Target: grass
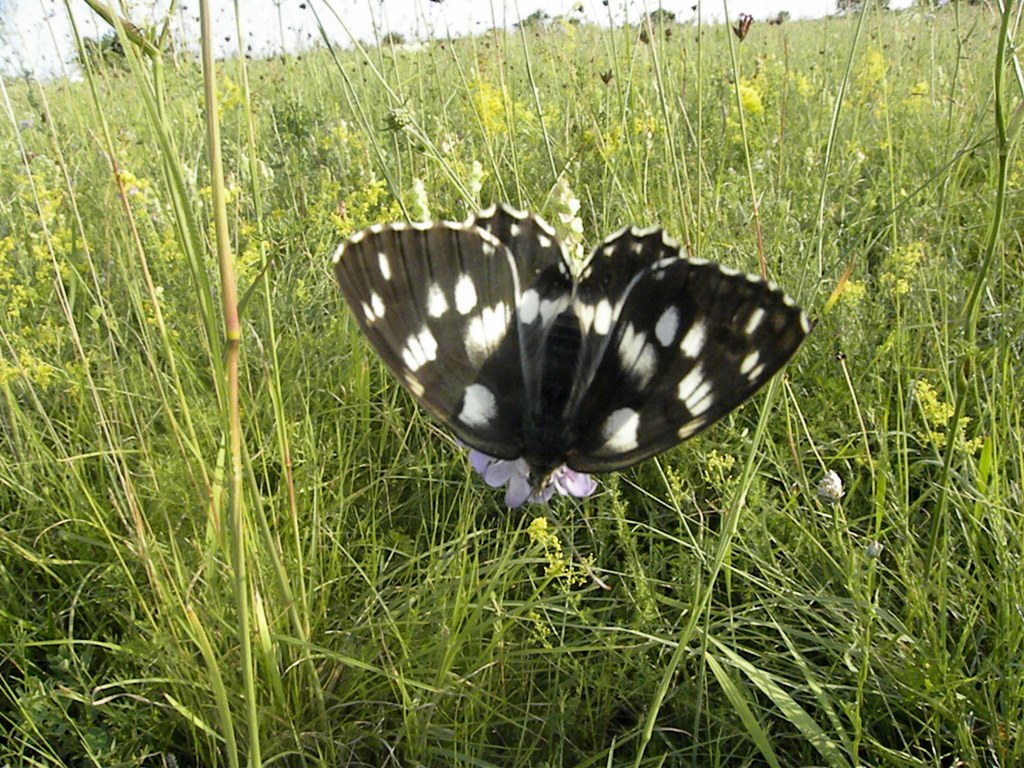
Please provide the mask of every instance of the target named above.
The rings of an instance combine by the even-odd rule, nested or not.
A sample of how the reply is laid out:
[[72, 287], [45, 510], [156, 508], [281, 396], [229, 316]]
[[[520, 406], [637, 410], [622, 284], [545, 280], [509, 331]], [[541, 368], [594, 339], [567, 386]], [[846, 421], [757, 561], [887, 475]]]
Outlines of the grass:
[[[141, 53], [125, 35], [125, 66], [88, 70], [82, 82], [4, 82], [0, 192], [0, 705], [0, 764], [128, 766], [297, 765], [764, 765], [893, 766], [1016, 765], [1024, 760], [1022, 433], [1022, 164], [1014, 149], [1023, 86], [1003, 41], [1018, 39], [1013, 13], [953, 5], [928, 14], [870, 9], [851, 17], [755, 26], [742, 44], [723, 26], [609, 30], [557, 23], [404, 49], [388, 45], [210, 65]], [[501, 199], [563, 225], [578, 198], [585, 249], [625, 223], [665, 226], [698, 255], [751, 271], [764, 268], [814, 316], [817, 326], [782, 379], [698, 439], [630, 470], [607, 477], [593, 499], [511, 511], [470, 473], [464, 453], [395, 386], [349, 320], [327, 263], [338, 240], [363, 226], [420, 212], [453, 219]], [[224, 178], [211, 174], [204, 83], [218, 109]], [[846, 495], [834, 506], [817, 499], [816, 485], [830, 468], [844, 480]], [[573, 552], [612, 588], [600, 589]]]

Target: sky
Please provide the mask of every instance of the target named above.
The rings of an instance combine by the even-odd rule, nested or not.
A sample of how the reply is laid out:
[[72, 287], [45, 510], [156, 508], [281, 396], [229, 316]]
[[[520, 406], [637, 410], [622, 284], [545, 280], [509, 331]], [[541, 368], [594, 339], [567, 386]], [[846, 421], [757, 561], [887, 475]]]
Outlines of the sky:
[[[237, 0], [246, 48], [254, 56], [271, 55], [285, 49], [297, 53], [319, 39], [318, 16], [332, 42], [346, 47], [351, 39], [372, 40], [376, 33], [399, 32], [409, 40], [454, 36], [485, 31], [494, 26], [509, 26], [541, 8], [550, 15], [564, 14], [607, 25], [639, 20], [644, 12], [661, 7], [675, 13], [680, 22], [695, 16], [690, 7], [699, 2], [701, 17], [708, 20], [735, 19], [743, 12], [763, 21], [785, 9], [792, 18], [820, 17], [835, 11], [835, 0], [661, 0], [585, 0], [359, 0]], [[6, 75], [30, 75], [41, 79], [72, 74], [67, 64], [74, 55], [72, 29], [65, 0], [0, 0], [0, 72]], [[237, 52], [235, 1], [210, 0], [214, 31], [223, 55]], [[111, 30], [82, 0], [69, 1], [74, 22], [83, 37], [101, 37]], [[195, 42], [198, 38], [198, 0], [179, 0], [179, 11], [174, 25], [177, 39]], [[136, 23], [163, 17], [168, 0], [133, 1], [119, 5], [129, 9], [129, 18]]]

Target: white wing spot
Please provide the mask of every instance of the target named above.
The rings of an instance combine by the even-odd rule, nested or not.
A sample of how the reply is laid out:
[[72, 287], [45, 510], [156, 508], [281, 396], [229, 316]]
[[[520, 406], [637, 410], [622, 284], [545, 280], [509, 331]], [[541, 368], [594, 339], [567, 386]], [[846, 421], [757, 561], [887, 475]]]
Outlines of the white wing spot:
[[511, 237], [517, 237], [521, 234], [522, 228], [520, 224], [516, 223], [511, 223], [509, 231]]
[[554, 319], [559, 314], [565, 309], [568, 304], [568, 298], [564, 295], [560, 295], [555, 299], [543, 299], [540, 303], [539, 309], [542, 321], [542, 327], [547, 327]]
[[385, 316], [386, 308], [380, 296], [375, 292], [371, 292], [370, 303], [363, 302], [361, 306], [364, 316], [368, 322], [373, 323]]
[[606, 335], [609, 331], [611, 327], [613, 316], [613, 309], [611, 303], [606, 299], [602, 299], [596, 306], [594, 311], [593, 328], [594, 332], [600, 335]]
[[548, 248], [551, 246], [552, 242], [551, 238], [543, 235], [539, 235], [538, 240], [539, 244], [544, 248]]
[[754, 350], [745, 357], [742, 362], [739, 369], [740, 373], [749, 377], [749, 375], [758, 363], [760, 355], [759, 350]]
[[497, 413], [497, 403], [494, 394], [484, 385], [473, 383], [466, 388], [463, 395], [463, 405], [458, 417], [461, 422], [470, 427], [484, 427], [492, 422]]
[[706, 337], [706, 327], [703, 321], [697, 320], [690, 328], [685, 335], [680, 343], [680, 351], [687, 357], [693, 359], [698, 357], [704, 345]]
[[603, 448], [610, 452], [624, 453], [634, 449], [638, 446], [637, 434], [639, 422], [639, 415], [636, 410], [629, 408], [621, 408], [612, 412], [605, 421], [602, 427], [602, 435], [605, 440]]
[[638, 390], [645, 388], [654, 375], [657, 365], [657, 359], [655, 351], [647, 341], [646, 334], [636, 331], [631, 322], [625, 328], [618, 347], [619, 362], [623, 370], [629, 373], [635, 379]]
[[437, 341], [428, 327], [424, 326], [418, 334], [411, 335], [407, 340], [406, 347], [402, 353], [402, 359], [409, 371], [414, 373], [427, 363], [436, 359], [437, 349]]
[[421, 382], [414, 376], [407, 371], [404, 377], [405, 385], [416, 398], [420, 398], [425, 394], [425, 389]]
[[539, 313], [539, 309], [540, 301], [538, 292], [531, 288], [523, 293], [520, 297], [518, 305], [518, 313], [520, 322], [526, 325], [532, 324], [536, 319]]
[[696, 365], [679, 383], [677, 391], [679, 399], [693, 416], [698, 416], [705, 412], [711, 404], [711, 383], [705, 378], [701, 365]]
[[606, 258], [610, 258], [614, 253], [615, 249], [614, 245], [607, 245], [602, 248], [602, 256]]
[[577, 304], [574, 309], [580, 324], [581, 329], [585, 335], [590, 330], [594, 320], [595, 306], [588, 304]]
[[390, 264], [387, 255], [383, 252], [379, 252], [378, 255], [379, 267], [381, 274], [385, 281], [390, 281], [391, 277], [391, 273]]
[[640, 255], [643, 250], [643, 242], [638, 240], [631, 243], [630, 247], [630, 251], [635, 255]]
[[473, 309], [477, 303], [477, 295], [475, 287], [471, 277], [467, 274], [463, 274], [456, 283], [454, 296], [456, 309], [461, 315], [465, 315]]
[[427, 297], [427, 307], [428, 315], [433, 318], [438, 318], [444, 315], [447, 311], [449, 307], [443, 291], [437, 283], [432, 283], [428, 290]]
[[662, 347], [668, 347], [674, 339], [679, 327], [679, 313], [675, 306], [669, 306], [662, 314], [656, 324], [655, 329], [655, 336]]
[[508, 316], [504, 303], [500, 302], [493, 307], [485, 307], [478, 316], [471, 319], [467, 325], [464, 341], [468, 357], [473, 364], [479, 366], [497, 347], [505, 336], [508, 324]]
[[705, 424], [705, 419], [699, 418], [682, 425], [677, 432], [677, 437], [681, 440], [687, 439], [702, 429]]
[[765, 315], [765, 310], [760, 307], [756, 307], [751, 313], [744, 328], [744, 333], [749, 336], [753, 334], [763, 320]]

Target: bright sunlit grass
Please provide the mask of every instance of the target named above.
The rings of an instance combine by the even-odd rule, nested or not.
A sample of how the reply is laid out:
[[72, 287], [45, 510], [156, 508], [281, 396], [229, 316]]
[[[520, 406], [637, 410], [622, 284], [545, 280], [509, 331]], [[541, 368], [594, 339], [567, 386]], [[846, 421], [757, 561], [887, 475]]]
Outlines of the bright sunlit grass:
[[[1001, 19], [984, 7], [949, 7], [930, 13], [871, 10], [859, 16], [753, 27], [742, 44], [727, 27], [656, 25], [609, 30], [556, 22], [409, 49], [389, 44], [278, 60], [219, 62], [215, 74], [186, 59], [142, 55], [126, 37], [124, 63], [87, 70], [81, 83], [3, 82], [0, 132], [0, 440], [0, 765], [190, 766], [279, 765], [1009, 766], [1024, 763], [1024, 621], [1022, 212], [1024, 174], [1015, 143], [1023, 85], [999, 45]], [[542, 214], [581, 254], [623, 225], [664, 226], [696, 255], [771, 277], [799, 300], [817, 324], [782, 378], [700, 438], [631, 470], [606, 477], [594, 498], [512, 511], [471, 473], [465, 453], [394, 384], [349, 320], [328, 262], [340, 238], [371, 224], [424, 215], [456, 220], [498, 200]], [[204, 83], [218, 104], [223, 177], [211, 176]], [[224, 298], [238, 292], [238, 358], [226, 343]], [[838, 474], [844, 493], [818, 494], [828, 470]]]

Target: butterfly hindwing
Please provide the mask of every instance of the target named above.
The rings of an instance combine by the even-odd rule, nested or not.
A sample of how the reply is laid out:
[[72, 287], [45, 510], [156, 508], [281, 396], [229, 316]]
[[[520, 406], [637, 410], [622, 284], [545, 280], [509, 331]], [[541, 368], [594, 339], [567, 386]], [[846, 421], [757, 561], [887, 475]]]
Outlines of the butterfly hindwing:
[[514, 256], [520, 286], [523, 291], [534, 283], [539, 275], [550, 268], [566, 264], [565, 252], [553, 229], [543, 220], [531, 214], [515, 210], [505, 205], [493, 206], [477, 215], [473, 221], [473, 225], [489, 233], [506, 246]]
[[759, 388], [787, 361], [810, 329], [803, 314], [778, 288], [760, 279], [702, 261], [688, 259], [658, 231], [641, 232], [634, 230], [619, 235], [618, 247], [647, 253], [649, 258], [623, 295], [614, 317], [614, 327], [606, 344], [590, 338], [587, 343], [603, 347], [589, 386], [577, 405], [575, 418], [579, 428], [573, 454], [567, 459], [571, 468], [586, 472], [615, 470], [642, 461], [699, 432], [742, 403]]
[[541, 383], [538, 362], [543, 359], [545, 347], [555, 318], [570, 305], [574, 284], [566, 252], [551, 226], [536, 216], [516, 211], [505, 206], [498, 206], [478, 215], [475, 224], [491, 233], [507, 246], [514, 255], [517, 271], [520, 277], [521, 292], [517, 304], [517, 322], [527, 410], [539, 401]]

